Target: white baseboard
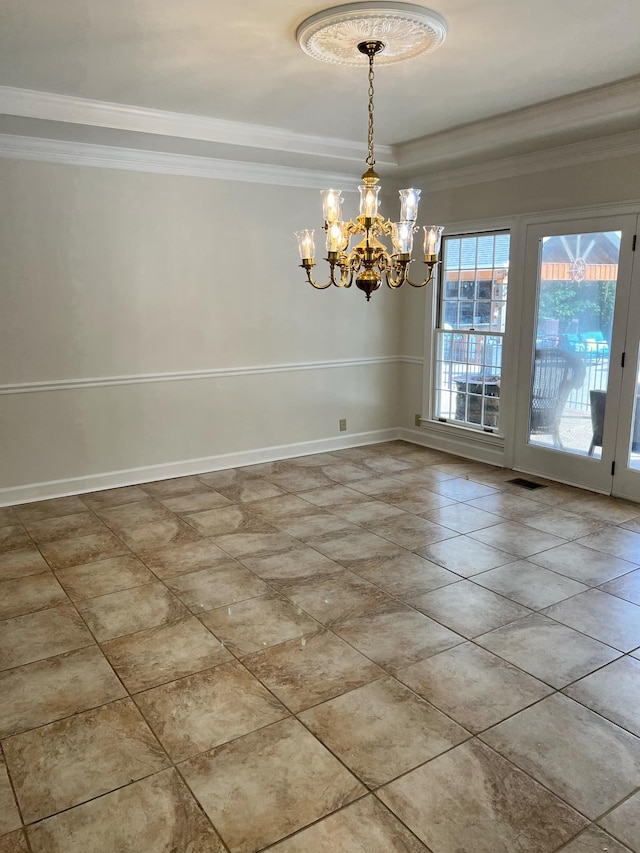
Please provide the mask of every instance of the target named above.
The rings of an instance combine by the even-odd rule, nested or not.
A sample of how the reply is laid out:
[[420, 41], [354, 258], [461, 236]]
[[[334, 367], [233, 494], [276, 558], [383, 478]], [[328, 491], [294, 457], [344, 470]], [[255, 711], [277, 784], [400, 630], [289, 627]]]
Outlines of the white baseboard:
[[244, 466], [264, 462], [274, 461], [398, 439], [400, 431], [396, 428], [389, 428], [349, 435], [269, 447], [141, 467], [5, 488], [0, 488], [0, 507], [102, 490]]
[[[503, 448], [497, 444], [490, 444], [478, 437], [450, 435], [443, 432], [400, 427], [364, 432], [347, 436], [341, 436], [237, 452], [84, 476], [4, 488], [0, 488], [0, 507], [8, 506], [167, 479], [292, 458], [388, 441], [400, 440], [481, 462], [503, 467]], [[637, 494], [616, 493], [616, 497], [637, 501]], [[573, 482], [558, 479], [563, 483], [580, 488], [586, 488]], [[521, 473], [535, 474], [523, 469], [518, 469]]]
[[613, 492], [611, 496], [614, 497], [631, 501], [637, 503], [639, 502], [637, 490], [629, 489], [630, 490], [622, 489]]
[[455, 432], [450, 428], [446, 431], [426, 428], [418, 430], [407, 428], [398, 428], [398, 438], [433, 449], [449, 453], [476, 461], [497, 466], [504, 467], [504, 450], [502, 442], [491, 442], [484, 434], [476, 436], [471, 430]]
[[[568, 486], [586, 491], [609, 496], [610, 493], [605, 489], [597, 489], [574, 481], [568, 478], [564, 478], [559, 476], [554, 476], [552, 482]], [[539, 472], [523, 467], [514, 467], [513, 471], [542, 479], [551, 479]], [[625, 498], [637, 502], [637, 497], [630, 497], [624, 494], [616, 493], [611, 495], [613, 497]]]

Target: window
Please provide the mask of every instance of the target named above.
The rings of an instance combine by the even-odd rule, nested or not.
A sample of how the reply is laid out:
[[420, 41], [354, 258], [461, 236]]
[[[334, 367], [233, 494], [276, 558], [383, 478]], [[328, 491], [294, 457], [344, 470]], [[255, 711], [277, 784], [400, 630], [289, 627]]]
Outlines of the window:
[[509, 232], [493, 232], [463, 236], [445, 236], [443, 240], [443, 260], [440, 271], [435, 337], [436, 354], [433, 410], [436, 420], [449, 421], [492, 432], [498, 430], [503, 337], [505, 329], [510, 238]]

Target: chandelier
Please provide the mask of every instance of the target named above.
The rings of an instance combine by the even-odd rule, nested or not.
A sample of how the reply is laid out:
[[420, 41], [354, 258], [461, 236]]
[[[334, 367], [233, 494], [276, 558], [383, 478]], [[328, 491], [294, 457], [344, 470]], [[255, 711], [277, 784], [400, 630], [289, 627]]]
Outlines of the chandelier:
[[[298, 30], [298, 38], [305, 52], [325, 61], [355, 64], [349, 43], [359, 28], [375, 35], [378, 29], [387, 39], [368, 37], [354, 44], [358, 52], [368, 58], [368, 150], [359, 198], [359, 214], [355, 220], [344, 220], [342, 213], [343, 198], [341, 189], [322, 190], [323, 215], [329, 276], [327, 283], [316, 283], [312, 273], [315, 262], [314, 229], [295, 231], [301, 263], [310, 284], [320, 290], [333, 286], [348, 288], [354, 282], [365, 293], [367, 302], [384, 281], [390, 288], [397, 289], [406, 282], [413, 287], [423, 287], [432, 281], [439, 256], [441, 236], [444, 228], [438, 225], [424, 226], [424, 259], [427, 269], [425, 279], [415, 282], [409, 276], [420, 194], [420, 189], [411, 188], [400, 190], [400, 215], [398, 221], [386, 220], [379, 212], [379, 175], [375, 172], [374, 137], [374, 59], [391, 41], [390, 63], [438, 46], [446, 33], [446, 23], [433, 12], [409, 4], [384, 2], [346, 5], [314, 16], [303, 23]], [[381, 237], [390, 238], [391, 250], [381, 241]], [[351, 238], [362, 238], [350, 249]], [[407, 23], [409, 27], [412, 38], [407, 38]]]

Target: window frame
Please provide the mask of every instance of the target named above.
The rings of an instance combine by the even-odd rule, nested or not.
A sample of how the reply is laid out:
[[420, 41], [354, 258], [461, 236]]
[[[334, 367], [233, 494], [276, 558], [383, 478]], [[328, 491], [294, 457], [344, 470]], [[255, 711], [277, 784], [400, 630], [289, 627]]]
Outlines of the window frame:
[[[436, 410], [437, 398], [438, 345], [441, 332], [450, 331], [465, 335], [474, 335], [474, 330], [467, 329], [445, 330], [441, 324], [443, 306], [444, 262], [445, 240], [443, 240], [437, 278], [427, 305], [425, 329], [425, 364], [431, 366], [423, 373], [423, 412], [427, 413], [421, 425], [434, 433], [451, 436], [451, 441], [457, 441], [455, 435], [467, 435], [466, 441], [481, 445], [496, 445], [496, 449], [504, 447], [504, 436], [511, 420], [511, 394], [505, 399], [504, 389], [512, 387], [509, 381], [510, 369], [505, 371], [505, 361], [508, 360], [509, 316], [514, 314], [514, 297], [511, 276], [504, 311], [504, 330], [499, 332], [481, 330], [477, 335], [499, 336], [502, 341], [502, 377], [500, 389], [500, 404], [498, 424], [488, 429], [482, 423], [477, 424], [451, 418], [441, 418]], [[445, 235], [448, 239], [489, 236], [509, 234], [509, 272], [513, 268], [516, 240], [520, 236], [517, 227], [517, 220], [511, 218], [492, 221], [485, 221], [447, 227]], [[507, 373], [507, 382], [503, 381]]]

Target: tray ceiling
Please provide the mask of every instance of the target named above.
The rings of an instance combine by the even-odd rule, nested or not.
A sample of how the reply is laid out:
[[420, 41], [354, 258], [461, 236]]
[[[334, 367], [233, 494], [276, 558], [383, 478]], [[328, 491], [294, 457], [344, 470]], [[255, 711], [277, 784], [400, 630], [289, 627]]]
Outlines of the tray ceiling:
[[[161, 0], [0, 0], [0, 83], [4, 86], [240, 123], [335, 140], [363, 141], [366, 127], [366, 79], [361, 69], [322, 64], [301, 52], [294, 38], [299, 21], [323, 8], [324, 4], [278, 0]], [[429, 5], [448, 19], [449, 35], [440, 50], [401, 64], [380, 67], [376, 82], [376, 142], [390, 147], [450, 130], [640, 74], [637, 34], [640, 29], [639, 0], [618, 0], [603, 7], [601, 0], [430, 0]], [[549, 136], [558, 144], [640, 127], [640, 104], [608, 117], [606, 129], [598, 125], [599, 98], [591, 108], [588, 96], [582, 103], [584, 122], [573, 111], [568, 131], [564, 135], [557, 109]], [[1, 108], [0, 112], [66, 122], [64, 115], [46, 117]], [[526, 128], [520, 142], [526, 146]]]

